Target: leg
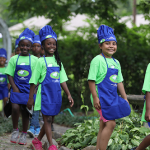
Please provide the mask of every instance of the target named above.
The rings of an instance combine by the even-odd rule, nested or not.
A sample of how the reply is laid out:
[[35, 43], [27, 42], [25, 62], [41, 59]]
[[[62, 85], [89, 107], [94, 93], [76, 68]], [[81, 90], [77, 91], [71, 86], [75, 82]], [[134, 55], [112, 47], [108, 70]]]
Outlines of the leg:
[[8, 99], [8, 97], [5, 97], [3, 100], [4, 105], [2, 106], [5, 106]]
[[[45, 132], [50, 145], [50, 146], [53, 145], [52, 138], [51, 124], [52, 122], [52, 116], [49, 116], [43, 115], [44, 124], [42, 128], [43, 134]], [[43, 135], [41, 133], [41, 131], [39, 135]], [[44, 130], [43, 128], [44, 126]], [[39, 138], [39, 140], [40, 140], [40, 139]]]
[[23, 130], [20, 136], [18, 144], [22, 145], [26, 145], [27, 143], [26, 137], [27, 133], [28, 126], [29, 122], [29, 114], [26, 109], [26, 105], [21, 105], [21, 110], [22, 118], [22, 122]]
[[150, 135], [149, 135], [144, 138], [144, 139], [136, 149], [137, 150], [143, 150], [147, 148], [150, 144]]
[[96, 150], [98, 150], [100, 147], [100, 140], [102, 131], [104, 128], [106, 123], [103, 122], [103, 120], [100, 120], [100, 128], [98, 133], [97, 140]]
[[44, 125], [45, 125], [44, 123], [37, 138], [40, 142], [41, 140], [45, 134], [45, 129]]
[[25, 110], [26, 108], [25, 107], [27, 106], [24, 105], [20, 106], [24, 108], [22, 109], [21, 110], [22, 116], [22, 120], [23, 132], [27, 132], [29, 121], [29, 113]]
[[100, 144], [99, 150], [106, 150], [108, 143], [109, 140], [112, 133], [114, 129], [116, 124], [115, 120], [111, 120], [107, 122], [106, 123], [106, 124], [101, 133], [100, 139], [100, 143], [99, 146]]
[[20, 106], [17, 104], [12, 103], [12, 118], [13, 128], [13, 132], [12, 132], [10, 141], [13, 143], [16, 143], [18, 139], [19, 136], [18, 123], [20, 111]]
[[52, 116], [52, 119], [51, 130], [54, 131], [54, 125], [53, 127], [54, 119], [55, 116]]
[[20, 111], [20, 106], [17, 104], [12, 103], [12, 119], [13, 125], [13, 129], [17, 129], [18, 127], [18, 123]]

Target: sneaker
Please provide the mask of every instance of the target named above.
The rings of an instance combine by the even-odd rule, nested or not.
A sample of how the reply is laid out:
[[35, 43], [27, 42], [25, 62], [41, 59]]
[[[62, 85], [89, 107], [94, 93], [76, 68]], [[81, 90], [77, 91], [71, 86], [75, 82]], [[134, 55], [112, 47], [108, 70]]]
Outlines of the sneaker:
[[33, 126], [30, 126], [29, 130], [27, 130], [27, 132], [31, 138], [34, 137], [35, 137], [35, 131]]
[[58, 146], [52, 145], [47, 149], [50, 150], [58, 150], [57, 147]]
[[35, 137], [32, 141], [32, 146], [33, 150], [43, 150], [42, 146], [42, 142], [40, 141], [36, 138]]
[[26, 137], [27, 133], [23, 133], [23, 131], [20, 136], [18, 144], [22, 145], [26, 145], [27, 143]]
[[17, 143], [17, 141], [19, 137], [19, 130], [13, 129], [13, 132], [12, 132], [10, 141], [13, 143]]
[[51, 131], [54, 131], [54, 127], [52, 123], [51, 126]]
[[41, 127], [35, 129], [35, 136], [38, 136], [40, 132], [40, 128]]

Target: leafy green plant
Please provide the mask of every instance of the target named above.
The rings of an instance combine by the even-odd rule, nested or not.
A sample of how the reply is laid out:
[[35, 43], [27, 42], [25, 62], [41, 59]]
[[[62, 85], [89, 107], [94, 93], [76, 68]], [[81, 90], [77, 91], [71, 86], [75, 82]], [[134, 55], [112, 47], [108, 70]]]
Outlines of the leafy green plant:
[[84, 109], [86, 114], [86, 117], [89, 109], [88, 105], [85, 105], [84, 102], [84, 98], [81, 92], [81, 96], [82, 102], [83, 103], [80, 108], [80, 109]]
[[[150, 129], [146, 128], [142, 126], [141, 127], [142, 123], [140, 120], [141, 119], [139, 114], [135, 113], [132, 108], [131, 114], [129, 116], [119, 119], [116, 120], [116, 126], [113, 132], [109, 141], [107, 149], [110, 150], [128, 150], [132, 148], [133, 147], [138, 146], [143, 138], [149, 134], [150, 134]], [[60, 141], [62, 145], [64, 145], [75, 150], [84, 148], [85, 147], [89, 145], [96, 145], [97, 136], [99, 129], [99, 119], [97, 118], [98, 119], [89, 120], [85, 120], [84, 123], [75, 123], [76, 127], [72, 129], [67, 130], [65, 134], [59, 139], [56, 141]], [[147, 150], [150, 150], [150, 148], [147, 148]]]
[[[11, 133], [13, 129], [12, 121], [11, 118], [5, 119], [7, 118], [0, 117], [0, 135], [3, 135], [5, 133]], [[22, 123], [20, 120], [18, 123], [18, 128], [21, 129], [22, 129]]]

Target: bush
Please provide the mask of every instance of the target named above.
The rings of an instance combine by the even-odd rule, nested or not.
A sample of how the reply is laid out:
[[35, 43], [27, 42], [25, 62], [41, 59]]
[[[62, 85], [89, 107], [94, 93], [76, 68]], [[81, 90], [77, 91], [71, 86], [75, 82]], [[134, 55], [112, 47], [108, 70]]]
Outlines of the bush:
[[[149, 134], [150, 134], [150, 130], [149, 129], [142, 126], [141, 127], [142, 123], [140, 120], [140, 118], [139, 114], [135, 113], [132, 108], [132, 111], [130, 115], [126, 117], [119, 119], [116, 120], [116, 126], [112, 134], [108, 144], [108, 150], [128, 150], [132, 148], [133, 147], [138, 146], [143, 138]], [[60, 141], [62, 145], [64, 145], [75, 150], [79, 149], [83, 149], [85, 147], [89, 145], [96, 145], [97, 136], [99, 129], [99, 119], [95, 119], [93, 120], [85, 120], [84, 123], [75, 123], [76, 127], [72, 129], [67, 130], [65, 134], [61, 136], [63, 137], [59, 139], [57, 140]], [[147, 149], [150, 150], [150, 148]]]

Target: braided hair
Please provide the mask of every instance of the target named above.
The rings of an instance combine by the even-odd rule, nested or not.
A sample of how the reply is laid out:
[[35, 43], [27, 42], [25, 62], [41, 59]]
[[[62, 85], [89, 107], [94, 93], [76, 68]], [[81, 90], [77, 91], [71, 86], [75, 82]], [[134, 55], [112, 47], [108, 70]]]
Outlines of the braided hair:
[[[61, 71], [61, 61], [59, 56], [57, 46], [58, 48], [57, 44], [58, 45], [56, 40], [56, 49], [54, 53], [54, 55], [58, 65], [59, 65]], [[42, 45], [45, 45], [45, 42], [46, 38], [43, 42], [42, 40]]]

